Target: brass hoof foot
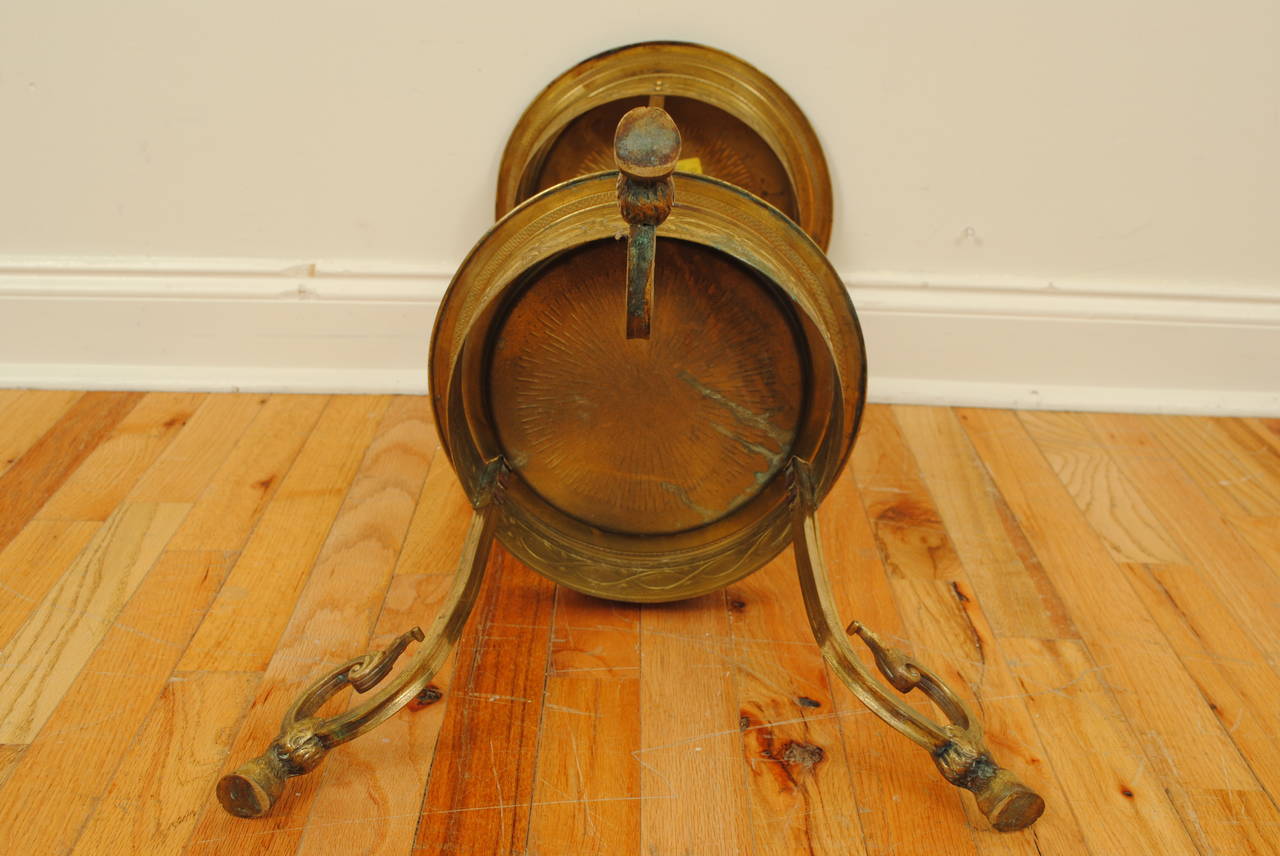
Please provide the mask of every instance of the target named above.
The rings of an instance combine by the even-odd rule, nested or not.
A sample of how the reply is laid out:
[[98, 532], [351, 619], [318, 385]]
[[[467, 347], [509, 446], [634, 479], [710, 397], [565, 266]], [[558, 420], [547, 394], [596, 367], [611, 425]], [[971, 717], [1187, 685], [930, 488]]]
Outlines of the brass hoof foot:
[[997, 831], [1008, 832], [1020, 830], [1033, 824], [1045, 811], [1045, 803], [1042, 797], [1020, 782], [1010, 772], [992, 764], [996, 772], [989, 782], [974, 792], [977, 805]]
[[272, 760], [265, 756], [260, 756], [242, 765], [233, 773], [225, 776], [218, 782], [216, 790], [217, 798], [227, 812], [238, 817], [251, 818], [261, 817], [267, 813], [283, 791], [284, 782], [287, 777], [282, 770], [274, 770]]

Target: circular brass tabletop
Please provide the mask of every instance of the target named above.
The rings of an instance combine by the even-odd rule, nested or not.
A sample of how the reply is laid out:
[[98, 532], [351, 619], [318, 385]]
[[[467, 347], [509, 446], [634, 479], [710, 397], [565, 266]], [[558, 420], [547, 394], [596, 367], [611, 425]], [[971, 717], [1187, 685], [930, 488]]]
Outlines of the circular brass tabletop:
[[830, 488], [852, 449], [865, 391], [865, 359], [860, 329], [845, 288], [818, 246], [787, 216], [744, 190], [713, 178], [677, 173], [672, 213], [659, 228], [650, 339], [625, 338], [625, 223], [618, 210], [617, 173], [599, 173], [560, 183], [518, 206], [498, 222], [464, 261], [445, 295], [432, 339], [430, 372], [433, 403], [443, 446], [469, 495], [481, 496], [490, 462], [502, 459], [508, 471], [496, 536], [526, 564], [572, 589], [631, 602], [673, 600], [713, 591], [753, 571], [790, 543], [791, 496], [787, 464], [795, 456], [809, 464], [819, 498]]
[[830, 178], [822, 146], [803, 112], [776, 82], [742, 59], [722, 51], [696, 44], [656, 41], [627, 46], [591, 57], [557, 77], [529, 105], [509, 137], [499, 172], [496, 212], [499, 217], [542, 189], [583, 174], [613, 169], [613, 131], [619, 119], [630, 109], [657, 99], [679, 126], [683, 139], [682, 160], [676, 169], [722, 179], [764, 199], [797, 222], [825, 250], [830, 237], [833, 202]]
[[503, 454], [535, 492], [567, 514], [601, 529], [648, 534], [679, 532], [719, 519], [751, 498], [779, 471], [791, 449], [803, 401], [804, 372], [787, 310], [755, 274], [712, 248], [666, 239], [659, 242], [655, 280], [660, 286], [649, 339], [626, 339], [619, 310], [619, 272], [625, 265], [625, 244], [611, 240], [586, 245], [551, 261], [521, 290], [499, 326], [489, 369], [490, 408]]

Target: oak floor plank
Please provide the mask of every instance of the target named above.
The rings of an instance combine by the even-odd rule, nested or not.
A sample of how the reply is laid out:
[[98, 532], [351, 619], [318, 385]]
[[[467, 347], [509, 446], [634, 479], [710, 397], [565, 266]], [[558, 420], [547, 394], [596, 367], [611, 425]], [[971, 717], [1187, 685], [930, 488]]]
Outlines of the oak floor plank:
[[128, 499], [139, 502], [196, 502], [218, 469], [224, 463], [244, 432], [266, 405], [268, 397], [258, 394], [207, 395], [194, 410], [183, 428], [129, 493]]
[[1020, 683], [1051, 762], [1077, 814], [1084, 819], [1080, 827], [1090, 851], [1097, 856], [1116, 854], [1194, 854], [1199, 852], [1164, 790], [1170, 783], [1149, 761], [1130, 731], [1129, 725], [1103, 682], [1104, 668], [1095, 664], [1081, 641], [1069, 640], [1009, 639], [1003, 640], [1010, 667]]
[[[112, 778], [114, 769], [170, 677], [175, 663], [230, 567], [232, 557], [219, 553], [165, 553], [155, 563], [54, 709], [12, 777], [0, 791], [0, 822], [32, 829], [26, 840], [32, 852], [64, 852], [72, 843]], [[45, 800], [51, 778], [60, 782], [57, 801]]]
[[930, 490], [941, 519], [983, 605], [984, 612], [998, 636], [1049, 638], [1074, 638], [1077, 634], [1059, 597], [1008, 505], [990, 480], [990, 475], [949, 409], [899, 405], [892, 410]]
[[1246, 418], [1237, 420], [1250, 428], [1259, 436], [1274, 450], [1276, 454], [1280, 455], [1280, 419], [1274, 418]]
[[146, 575], [190, 507], [186, 504], [123, 504], [98, 531], [92, 541], [48, 593], [6, 647], [6, 659], [0, 667], [0, 743], [28, 743], [34, 738]]
[[[994, 411], [961, 410], [958, 415], [1000, 489], [1022, 525], [1070, 612], [1096, 664], [1106, 670], [1106, 682], [1114, 688], [1117, 704], [1134, 727], [1150, 767], [1166, 784], [1167, 794], [1183, 817], [1193, 818], [1197, 793], [1205, 789], [1249, 790], [1257, 786], [1256, 778], [1239, 756], [1226, 733], [1120, 569], [1041, 454], [1017, 415]], [[1188, 827], [1198, 846], [1207, 849], [1239, 845], [1229, 828], [1209, 819]], [[1091, 568], [1087, 576], [1078, 569]]]
[[6, 650], [13, 635], [39, 606], [49, 590], [65, 572], [71, 563], [88, 544], [102, 524], [89, 521], [31, 521], [0, 554], [0, 650]]
[[1231, 516], [1226, 519], [1241, 541], [1253, 550], [1261, 560], [1280, 577], [1280, 515], [1268, 517], [1251, 517]]
[[413, 851], [469, 856], [525, 853], [537, 758], [537, 746], [553, 616], [554, 584], [529, 570], [500, 546], [495, 546], [473, 614], [457, 647], [451, 694], [439, 738]]
[[462, 544], [471, 519], [471, 507], [446, 455], [437, 449], [412, 523], [396, 570], [397, 574], [453, 573], [458, 554], [454, 547]]
[[1117, 414], [1073, 414], [1068, 417], [1088, 425], [1101, 445], [1134, 483], [1144, 485], [1148, 502], [1194, 567], [1199, 569], [1238, 622], [1254, 640], [1273, 667], [1280, 663], [1280, 628], [1276, 605], [1280, 603], [1280, 575], [1225, 522], [1219, 511], [1150, 431], [1148, 418]]
[[[377, 734], [344, 745], [326, 761], [298, 853], [338, 853], [401, 854], [411, 851], [443, 721], [451, 702], [455, 654], [451, 655], [429, 686], [441, 694], [435, 701], [417, 703], [380, 726]], [[466, 532], [466, 525], [435, 529], [443, 488], [459, 491], [455, 481], [445, 482], [430, 475], [443, 464], [448, 472], [447, 460], [435, 442], [426, 447], [432, 458], [382, 606], [371, 647], [376, 648], [414, 624], [428, 628], [453, 580]], [[418, 531], [424, 527], [440, 534], [426, 555], [411, 550], [412, 543], [423, 543]], [[465, 503], [456, 513], [468, 523], [472, 513]], [[429, 556], [431, 573], [413, 573]], [[358, 703], [359, 697], [352, 695], [351, 704]]]
[[1266, 459], [1246, 461], [1229, 434], [1215, 430], [1208, 420], [1191, 416], [1160, 416], [1145, 418], [1144, 423], [1221, 513], [1259, 516], [1280, 514], [1280, 484], [1262, 464]]
[[9, 403], [0, 408], [0, 475], [4, 474], [31, 446], [43, 436], [84, 393], [76, 390], [3, 390]]
[[[1268, 665], [1259, 648], [1235, 625], [1230, 612], [1193, 567], [1164, 565], [1140, 566], [1124, 566], [1135, 588], [1197, 684], [1200, 691], [1262, 786], [1257, 789], [1280, 795], [1280, 743], [1275, 740], [1280, 731], [1280, 712], [1275, 704], [1280, 697], [1280, 678]], [[1280, 825], [1273, 806], [1272, 822]]]
[[1093, 528], [1104, 540], [1115, 561], [1133, 563], [1181, 563], [1187, 561], [1171, 537], [1143, 499], [1137, 487], [1124, 476], [1108, 456], [1095, 454], [1093, 437], [1086, 427], [1070, 420], [1059, 419], [1056, 413], [1022, 412], [1019, 417], [1032, 433], [1037, 445]]
[[0, 744], [0, 788], [4, 785], [20, 760], [27, 746], [23, 745], [6, 745]]
[[598, 856], [636, 851], [640, 824], [640, 767], [635, 753], [640, 749], [640, 607], [590, 598], [560, 586], [556, 598], [527, 851], [542, 856], [569, 853]]
[[691, 600], [646, 606], [641, 612], [641, 673], [640, 677], [641, 747], [635, 754], [641, 766], [641, 805], [640, 852], [671, 854], [736, 854], [752, 850], [754, 818], [744, 790], [745, 774], [741, 760], [740, 713], [733, 684], [727, 608], [723, 591]]
[[187, 422], [205, 398], [204, 394], [182, 393], [148, 393], [138, 404], [92, 452], [80, 466], [37, 512], [37, 519], [104, 520], [126, 497], [142, 475], [183, 430]]
[[270, 398], [217, 470], [190, 514], [171, 542], [171, 549], [195, 551], [211, 550], [238, 551], [245, 543], [309, 437], [329, 400], [328, 396], [306, 395], [277, 395]]
[[8, 388], [10, 389], [0, 389], [0, 425], [3, 425], [4, 414], [10, 406], [22, 396], [27, 390]]
[[104, 794], [99, 805], [72, 852], [78, 856], [132, 853], [178, 853], [187, 839], [226, 754], [227, 733], [235, 726], [234, 711], [245, 709], [257, 682], [257, 674], [205, 672], [174, 676], [164, 687], [152, 712]]
[[[429, 442], [428, 399], [421, 397], [398, 397], [377, 411], [384, 413], [311, 571], [293, 602], [292, 614], [277, 641], [249, 713], [234, 740], [224, 773], [264, 751], [279, 732], [280, 719], [289, 703], [318, 678], [316, 672], [368, 651], [368, 640], [383, 602], [434, 448]], [[321, 776], [309, 775], [289, 782], [290, 797], [257, 824], [247, 824], [210, 804], [196, 825], [193, 839], [215, 841], [209, 848], [195, 847], [189, 852], [215, 852], [252, 846], [258, 853], [295, 853]], [[321, 714], [341, 709], [336, 698], [323, 707]]]
[[[1225, 444], [1234, 454], [1245, 470], [1241, 483], [1258, 482], [1272, 496], [1280, 496], [1280, 437], [1271, 434], [1255, 420], [1232, 418], [1219, 418], [1198, 417], [1197, 422], [1205, 426], [1209, 436], [1207, 441], [1212, 444]], [[1228, 490], [1235, 490], [1236, 484], [1227, 484]]]
[[79, 397], [46, 433], [0, 476], [0, 549], [4, 548], [21, 530], [35, 513], [143, 398], [142, 393], [89, 392]]
[[[390, 400], [387, 396], [332, 398], [262, 516], [227, 581], [180, 663], [179, 670], [264, 671], [288, 622], [291, 610], [312, 568]], [[299, 520], [308, 520], [310, 525], [298, 526]]]

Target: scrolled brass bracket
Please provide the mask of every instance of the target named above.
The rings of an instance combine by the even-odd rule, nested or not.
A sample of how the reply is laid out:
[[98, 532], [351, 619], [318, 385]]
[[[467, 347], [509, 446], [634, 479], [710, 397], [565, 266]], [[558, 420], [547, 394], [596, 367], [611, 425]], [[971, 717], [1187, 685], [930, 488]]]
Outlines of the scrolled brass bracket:
[[369, 691], [384, 678], [411, 641], [423, 641], [424, 633], [416, 626], [395, 639], [386, 649], [352, 659], [335, 668], [309, 686], [294, 702], [283, 717], [280, 733], [263, 755], [253, 759], [219, 781], [217, 791], [218, 799], [228, 811], [238, 816], [255, 817], [265, 812], [279, 795], [287, 778], [304, 774], [317, 766], [331, 747], [339, 742], [328, 720], [315, 718], [314, 713], [337, 692], [350, 684], [359, 694]]
[[[435, 675], [457, 641], [477, 599], [502, 503], [493, 501], [501, 491], [505, 463], [498, 458], [486, 465], [480, 481], [481, 488], [473, 501], [475, 508], [452, 586], [428, 634], [416, 627], [396, 638], [386, 649], [351, 659], [326, 673], [300, 694], [283, 717], [280, 732], [263, 754], [245, 763], [219, 781], [216, 790], [219, 801], [228, 813], [242, 817], [260, 817], [268, 812], [282, 793], [286, 779], [312, 771], [332, 748], [364, 734], [415, 700]], [[372, 697], [344, 712], [325, 719], [313, 716], [325, 702], [348, 684], [362, 694], [381, 687]], [[390, 681], [382, 683], [412, 640], [423, 643], [409, 664]]]
[[977, 805], [995, 829], [1008, 832], [1024, 828], [1035, 822], [1044, 811], [1044, 799], [995, 762], [985, 744], [981, 723], [944, 680], [907, 654], [882, 642], [879, 636], [856, 620], [847, 625], [847, 635], [857, 636], [871, 651], [879, 671], [899, 694], [919, 690], [947, 717], [945, 726], [924, 716], [887, 691], [859, 660], [846, 635], [839, 632], [840, 623], [819, 543], [815, 493], [809, 464], [793, 457], [790, 467], [793, 502], [794, 547], [801, 589], [812, 630], [828, 664], [866, 707], [895, 729], [929, 751], [940, 773], [949, 783], [973, 792]]

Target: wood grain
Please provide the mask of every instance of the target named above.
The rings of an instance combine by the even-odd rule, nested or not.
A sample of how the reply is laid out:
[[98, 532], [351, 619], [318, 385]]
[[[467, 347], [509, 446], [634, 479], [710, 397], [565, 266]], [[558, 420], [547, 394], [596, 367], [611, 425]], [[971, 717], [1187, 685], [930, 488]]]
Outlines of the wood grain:
[[63, 574], [72, 561], [87, 545], [102, 524], [86, 521], [31, 521], [0, 554], [0, 647], [6, 648], [13, 635], [40, 605], [48, 591]]
[[334, 751], [317, 772], [295, 780], [272, 816], [256, 822], [225, 817], [211, 796], [216, 777], [271, 738], [290, 695], [323, 667], [431, 619], [451, 579], [471, 510], [434, 438], [423, 398], [20, 392], [0, 395], [0, 449], [16, 459], [0, 476], [0, 824], [14, 853], [580, 854], [1083, 854], [1280, 853], [1280, 713], [1280, 510], [1273, 505], [1280, 462], [1280, 421], [869, 407], [852, 464], [819, 509], [821, 536], [842, 617], [860, 619], [937, 670], [980, 712], [994, 754], [1047, 797], [1047, 814], [1027, 833], [992, 833], [964, 793], [943, 782], [926, 753], [871, 715], [825, 668], [802, 613], [790, 550], [726, 591], [689, 603], [641, 607], [603, 602], [554, 587], [498, 548], [459, 650], [435, 681], [443, 696]]
[[640, 769], [636, 754], [640, 748], [640, 611], [637, 606], [598, 600], [562, 588], [557, 591], [533, 800], [527, 849], [530, 854], [609, 854], [624, 850], [638, 839], [641, 812]]
[[148, 393], [138, 404], [94, 450], [39, 511], [37, 517], [45, 519], [104, 520], [130, 492], [134, 485], [182, 430], [204, 398], [203, 394], [180, 393]]
[[189, 837], [202, 801], [206, 799], [227, 752], [227, 744], [236, 720], [220, 719], [220, 715], [242, 710], [252, 696], [257, 680], [256, 674], [207, 672], [173, 676], [165, 685], [150, 716], [124, 759], [74, 848], [74, 854], [177, 853]]
[[66, 411], [61, 418], [0, 477], [0, 549], [4, 549], [35, 513], [135, 406], [143, 397], [141, 393], [92, 392], [83, 394]]
[[26, 747], [21, 745], [0, 745], [0, 787], [2, 787], [19, 762]]
[[742, 761], [741, 718], [734, 686], [726, 599], [723, 591], [696, 599], [647, 607], [641, 613], [640, 746], [635, 755], [641, 767], [641, 797], [640, 852], [672, 854], [736, 854], [752, 849], [754, 818], [745, 788], [747, 774]]
[[7, 471], [27, 450], [61, 419], [66, 412], [85, 393], [73, 390], [59, 391], [3, 390], [7, 404], [0, 406], [0, 475]]
[[1020, 525], [951, 411], [943, 408], [894, 407], [894, 415], [915, 456], [923, 479], [928, 483], [939, 514], [983, 604], [985, 613], [997, 634], [1008, 637], [1067, 638], [1077, 636], [1066, 610]]
[[1257, 516], [1280, 514], [1280, 482], [1276, 481], [1273, 472], [1256, 460], [1245, 463], [1237, 453], [1236, 444], [1214, 429], [1206, 419], [1188, 416], [1172, 416], [1152, 423], [1151, 429], [1166, 449], [1218, 509], [1225, 514], [1240, 513]]
[[[849, 689], [829, 676], [828, 681], [845, 736], [846, 755], [856, 793], [867, 853], [876, 856], [895, 854], [903, 847], [902, 830], [913, 830], [909, 845], [926, 853], [971, 854], [977, 851], [965, 819], [962, 794], [940, 778], [929, 754], [887, 726], [861, 704]], [[823, 545], [842, 621], [860, 620], [898, 648], [912, 648], [875, 539], [861, 503], [854, 473], [846, 471], [821, 506], [818, 515]], [[907, 702], [928, 713], [929, 705], [914, 694], [904, 697]], [[868, 667], [874, 671], [869, 655], [860, 650]]]
[[729, 606], [733, 682], [739, 714], [739, 747], [747, 770], [746, 791], [752, 816], [765, 822], [755, 824], [754, 852], [761, 854], [864, 854], [863, 831], [846, 748], [843, 722], [836, 710], [823, 657], [812, 643], [791, 552], [786, 551], [761, 571], [730, 587], [726, 593]]
[[29, 743], [42, 726], [149, 570], [190, 507], [185, 504], [123, 504], [100, 529], [91, 543], [48, 593], [6, 648], [6, 660], [0, 668], [0, 743]]
[[1092, 854], [1150, 853], [1157, 854], [1192, 854], [1198, 852], [1186, 828], [1186, 816], [1180, 817], [1164, 791], [1169, 782], [1149, 761], [1103, 681], [1103, 669], [1094, 662], [1081, 641], [1007, 639], [1005, 644], [1009, 663], [1021, 686], [1038, 730], [1073, 809], [1082, 819], [1081, 830]]
[[1116, 414], [1080, 414], [1071, 416], [1087, 425], [1129, 479], [1146, 487], [1146, 499], [1193, 566], [1198, 567], [1206, 580], [1274, 667], [1280, 662], [1280, 623], [1277, 619], [1277, 606], [1280, 602], [1280, 573], [1238, 536], [1213, 504], [1151, 433], [1152, 419]]
[[554, 586], [523, 566], [502, 548], [495, 548], [475, 611], [457, 650], [450, 705], [439, 739], [414, 847], [418, 850], [467, 856], [525, 853], [537, 758], [537, 738], [540, 726], [554, 599]]
[[[31, 852], [62, 852], [68, 849], [109, 783], [119, 775], [112, 773], [172, 674], [181, 652], [230, 568], [231, 558], [221, 553], [164, 553], [108, 630], [77, 678], [62, 696], [9, 782], [0, 791], [0, 822], [30, 828]], [[49, 770], [75, 770], [60, 784], [57, 801], [47, 800]], [[242, 708], [229, 713], [238, 718]], [[212, 709], [204, 715], [215, 720]]]
[[1019, 417], [1035, 437], [1036, 444], [1097, 533], [1102, 536], [1116, 562], [1147, 563], [1182, 563], [1185, 558], [1142, 498], [1136, 486], [1125, 477], [1106, 454], [1094, 454], [1095, 443], [1086, 426], [1052, 413], [1024, 412]]
[[241, 395], [210, 395], [201, 400], [185, 423], [183, 428], [129, 493], [132, 501], [182, 502], [194, 503], [198, 500], [217, 469], [223, 463], [246, 429], [259, 414], [269, 399], [261, 394]]
[[276, 493], [328, 402], [328, 396], [294, 396], [271, 397], [217, 470], [190, 514], [172, 540], [171, 549], [199, 551], [208, 550], [239, 551]]
[[[1204, 789], [1250, 790], [1258, 784], [1235, 750], [1227, 734], [1120, 569], [1061, 484], [1052, 479], [1052, 471], [1016, 415], [992, 411], [963, 410], [959, 417], [1014, 513], [1019, 517], [1098, 666], [1106, 670], [1107, 684], [1114, 688], [1116, 702], [1130, 720], [1145, 723], [1137, 735], [1149, 763], [1182, 817], [1193, 820], [1188, 829], [1198, 847], [1206, 849], [1238, 847], [1239, 837], [1216, 818], [1200, 819], [1195, 808]], [[1087, 578], [1078, 571], [1082, 567], [1094, 568]]]
[[[254, 531], [216, 602], [197, 632], [180, 665], [181, 670], [259, 671], [266, 668], [291, 613], [279, 608], [282, 603], [292, 607], [302, 589], [390, 399], [379, 397], [332, 399]], [[313, 525], [299, 526], [298, 520], [307, 520]]]
[[451, 573], [457, 563], [458, 549], [462, 543], [471, 518], [471, 506], [449, 463], [447, 455], [435, 454], [396, 571], [397, 574], [418, 574]]

